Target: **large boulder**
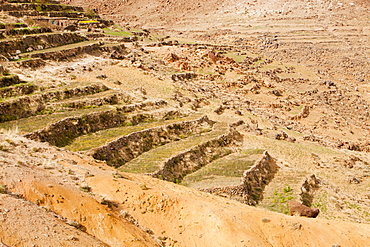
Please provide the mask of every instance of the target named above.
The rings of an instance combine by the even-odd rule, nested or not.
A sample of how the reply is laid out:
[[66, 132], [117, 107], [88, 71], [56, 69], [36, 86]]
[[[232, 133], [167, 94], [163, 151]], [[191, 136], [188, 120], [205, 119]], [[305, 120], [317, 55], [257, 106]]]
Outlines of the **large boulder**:
[[318, 208], [311, 208], [298, 202], [292, 201], [290, 201], [288, 205], [289, 207], [290, 215], [295, 215], [307, 217], [312, 218], [316, 218], [318, 215], [320, 211]]

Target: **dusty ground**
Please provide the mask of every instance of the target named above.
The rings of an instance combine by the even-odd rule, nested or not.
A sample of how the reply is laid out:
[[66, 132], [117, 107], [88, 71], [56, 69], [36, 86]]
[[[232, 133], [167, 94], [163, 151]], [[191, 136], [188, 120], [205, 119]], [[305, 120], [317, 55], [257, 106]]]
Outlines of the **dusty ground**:
[[[20, 216], [32, 211], [32, 216], [24, 216], [38, 226], [40, 218], [44, 219], [42, 224], [45, 231], [30, 232], [26, 235], [22, 234], [22, 246], [31, 246], [35, 244], [45, 246], [45, 235], [51, 242], [46, 245], [75, 246], [101, 246], [105, 245], [66, 224], [77, 227], [112, 246], [150, 246], [165, 245], [184, 246], [297, 246], [307, 245], [322, 246], [338, 244], [342, 246], [365, 246], [369, 241], [369, 225], [339, 222], [320, 219], [310, 219], [288, 216], [250, 207], [237, 202], [210, 195], [185, 187], [139, 175], [120, 173], [102, 163], [97, 163], [87, 156], [75, 154], [17, 137], [1, 134], [3, 148], [13, 146], [11, 151], [2, 151], [1, 184], [8, 184], [8, 190], [15, 194], [22, 194], [23, 198], [18, 199], [10, 195], [2, 195], [1, 210], [3, 223], [16, 215]], [[19, 228], [14, 225], [1, 230], [1, 241], [9, 245], [19, 246]], [[64, 215], [66, 219], [55, 219], [52, 214]], [[24, 225], [17, 221], [20, 227]], [[20, 206], [23, 210], [18, 213]]]

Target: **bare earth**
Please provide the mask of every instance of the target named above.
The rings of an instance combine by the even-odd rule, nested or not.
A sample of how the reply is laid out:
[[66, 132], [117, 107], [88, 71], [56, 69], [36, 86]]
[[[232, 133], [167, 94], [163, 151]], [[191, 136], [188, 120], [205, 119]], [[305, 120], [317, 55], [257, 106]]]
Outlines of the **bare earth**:
[[[182, 246], [301, 246], [306, 244], [312, 246], [323, 246], [338, 244], [342, 246], [365, 246], [370, 240], [368, 233], [370, 229], [369, 225], [326, 220], [292, 217], [244, 205], [234, 201], [196, 191], [185, 187], [143, 176], [123, 173], [118, 178], [116, 170], [101, 163], [97, 163], [89, 157], [60, 150], [21, 138], [14, 138], [12, 153], [3, 155], [2, 182], [10, 185], [8, 189], [24, 197], [19, 199], [9, 195], [2, 195], [1, 210], [2, 223], [16, 216], [29, 221], [23, 223], [18, 220], [13, 224], [2, 224], [0, 240], [10, 245], [31, 246], [35, 244], [42, 246], [106, 246], [97, 240], [98, 239], [111, 246], [159, 246], [152, 237], [164, 240], [167, 245]], [[76, 229], [65, 224], [72, 221], [78, 222], [88, 234], [95, 236], [95, 239]], [[29, 228], [33, 224], [43, 227], [34, 232]], [[102, 200], [109, 202], [117, 202], [117, 205], [101, 205]], [[62, 215], [69, 220], [54, 218], [52, 214]], [[89, 194], [78, 188], [90, 186]], [[1, 135], [3, 141], [9, 136]], [[22, 230], [28, 233], [19, 235]], [[36, 146], [40, 151], [34, 152]], [[135, 225], [129, 222], [134, 219]], [[37, 209], [36, 204], [42, 207]], [[18, 213], [20, 206], [22, 211]]]

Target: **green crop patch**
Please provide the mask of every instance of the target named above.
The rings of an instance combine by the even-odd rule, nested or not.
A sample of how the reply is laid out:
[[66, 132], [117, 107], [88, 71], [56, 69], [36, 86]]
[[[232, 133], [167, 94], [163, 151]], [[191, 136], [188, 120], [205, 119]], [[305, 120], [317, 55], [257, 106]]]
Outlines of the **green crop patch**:
[[254, 163], [256, 159], [253, 152], [239, 152], [237, 153], [233, 153], [221, 158], [217, 159], [204, 167], [195, 172], [184, 177], [182, 181], [182, 185], [198, 188], [200, 187], [204, 188], [207, 187], [228, 186], [235, 185], [239, 184], [244, 171], [248, 170]]

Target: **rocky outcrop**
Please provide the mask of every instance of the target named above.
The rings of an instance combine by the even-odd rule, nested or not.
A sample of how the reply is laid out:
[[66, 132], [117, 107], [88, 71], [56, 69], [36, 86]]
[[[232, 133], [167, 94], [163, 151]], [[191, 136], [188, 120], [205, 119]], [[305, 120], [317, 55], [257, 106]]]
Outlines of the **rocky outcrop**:
[[165, 162], [159, 170], [149, 175], [154, 177], [169, 181], [176, 182], [176, 183], [181, 182], [182, 178], [188, 174], [200, 169], [200, 168], [217, 159], [227, 155], [236, 150], [231, 149], [239, 144], [243, 141], [243, 137], [239, 132], [232, 128], [231, 128], [229, 132], [214, 139], [207, 141], [196, 146], [177, 155], [172, 157]]
[[[158, 119], [162, 119], [167, 116], [168, 112], [159, 112], [156, 116], [155, 114], [143, 113], [128, 115], [118, 109], [114, 110], [111, 110], [96, 112], [81, 116], [65, 118], [44, 128], [25, 135], [27, 138], [43, 142], [48, 142], [53, 145], [60, 146], [64, 146], [70, 143], [71, 141], [79, 136], [105, 129], [112, 128], [124, 125], [135, 125], [141, 122]], [[166, 104], [162, 100], [157, 102], [146, 102], [146, 108], [159, 108], [162, 104]], [[144, 106], [137, 108], [144, 109]]]
[[205, 189], [200, 190], [214, 194], [215, 194], [242, 202], [251, 205], [255, 205], [262, 199], [263, 195], [263, 190], [267, 185], [274, 177], [279, 168], [274, 160], [266, 150], [260, 160], [256, 161], [254, 165], [250, 169], [245, 171], [242, 177], [241, 184], [236, 186], [221, 187], [217, 187]]
[[207, 116], [204, 116], [196, 120], [186, 121], [175, 123], [164, 126], [157, 127], [135, 132], [117, 139], [91, 151], [91, 155], [96, 159], [107, 161], [107, 164], [113, 166], [118, 167], [139, 156], [139, 155], [156, 147], [179, 139], [190, 134], [199, 133], [205, 128], [211, 128], [215, 122], [209, 120]]
[[78, 96], [82, 96], [96, 93], [108, 90], [107, 86], [100, 84], [95, 84], [82, 87], [76, 88], [67, 89], [58, 91], [53, 91], [40, 94], [36, 94], [31, 96], [25, 96], [17, 98], [16, 99], [3, 102], [0, 103], [0, 122], [10, 121], [11, 120], [28, 117], [36, 114], [41, 111], [45, 109], [45, 104], [53, 100], [61, 100], [70, 98]]

